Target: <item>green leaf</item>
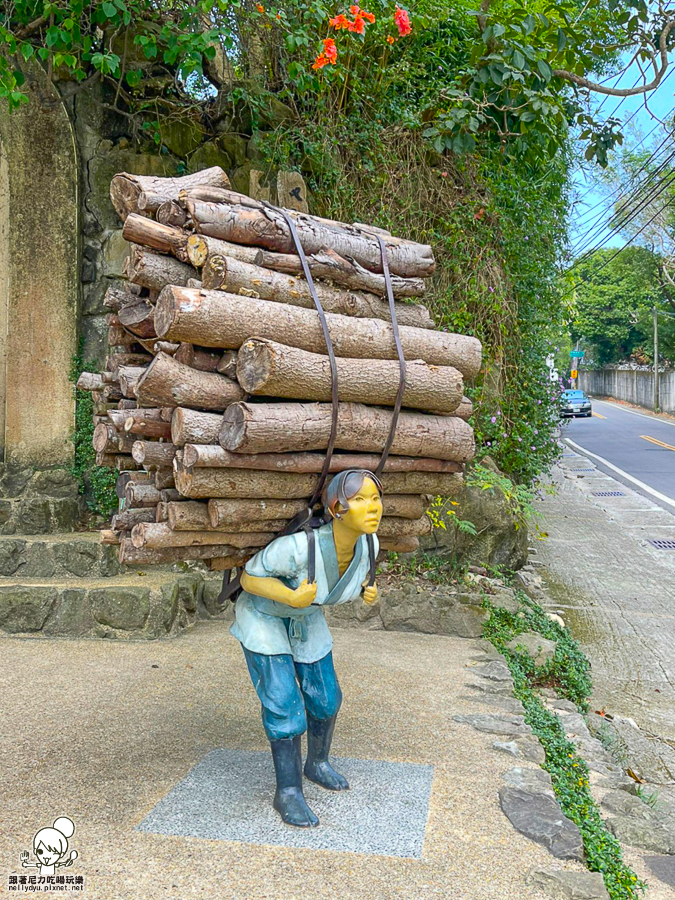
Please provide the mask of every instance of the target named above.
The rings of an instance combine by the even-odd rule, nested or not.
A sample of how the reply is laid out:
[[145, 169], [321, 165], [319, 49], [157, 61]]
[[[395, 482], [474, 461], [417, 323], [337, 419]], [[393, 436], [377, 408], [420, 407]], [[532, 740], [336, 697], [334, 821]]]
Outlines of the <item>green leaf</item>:
[[33, 47], [29, 44], [26, 43], [21, 45], [21, 53], [25, 61], [27, 61], [33, 57], [35, 51]]
[[520, 50], [515, 50], [512, 59], [514, 67], [521, 70], [524, 68], [526, 62], [525, 57]]
[[537, 66], [540, 73], [547, 83], [552, 77], [553, 73], [550, 65], [544, 59], [539, 59], [537, 62]]
[[558, 52], [562, 52], [565, 48], [567, 44], [567, 38], [565, 32], [559, 28], [557, 36], [557, 48]]

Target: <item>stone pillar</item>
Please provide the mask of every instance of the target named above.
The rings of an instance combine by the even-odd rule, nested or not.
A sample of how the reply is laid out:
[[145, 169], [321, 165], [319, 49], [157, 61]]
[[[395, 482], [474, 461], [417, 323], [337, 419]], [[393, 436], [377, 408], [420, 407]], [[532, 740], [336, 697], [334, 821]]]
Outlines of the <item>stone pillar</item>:
[[76, 347], [79, 280], [77, 158], [73, 130], [65, 108], [43, 70], [31, 69], [30, 103], [10, 115], [5, 107], [0, 109], [0, 452], [3, 463], [40, 469], [71, 465], [73, 452], [74, 398], [69, 373]]

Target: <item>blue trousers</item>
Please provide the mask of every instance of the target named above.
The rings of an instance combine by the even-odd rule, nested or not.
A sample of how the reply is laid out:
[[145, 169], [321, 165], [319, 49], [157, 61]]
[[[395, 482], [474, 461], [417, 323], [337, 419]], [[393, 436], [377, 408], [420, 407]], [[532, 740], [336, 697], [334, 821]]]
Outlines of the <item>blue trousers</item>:
[[303, 734], [307, 728], [307, 713], [318, 720], [330, 718], [338, 712], [342, 701], [342, 695], [334, 668], [331, 651], [321, 659], [313, 663], [296, 663], [290, 654], [269, 655], [259, 654], [243, 648], [251, 679], [261, 702], [263, 727], [270, 741], [294, 737]]

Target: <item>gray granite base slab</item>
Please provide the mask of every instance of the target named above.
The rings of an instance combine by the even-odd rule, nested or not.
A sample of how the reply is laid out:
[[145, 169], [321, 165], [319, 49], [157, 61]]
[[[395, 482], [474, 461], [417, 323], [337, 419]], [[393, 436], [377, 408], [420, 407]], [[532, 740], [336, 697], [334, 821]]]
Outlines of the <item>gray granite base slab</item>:
[[304, 790], [307, 801], [322, 822], [318, 828], [302, 829], [285, 825], [272, 807], [275, 781], [271, 753], [216, 748], [207, 754], [153, 809], [137, 826], [138, 830], [169, 835], [242, 842], [413, 858], [421, 858], [428, 813], [433, 769], [431, 765], [345, 758], [332, 760], [337, 770], [343, 773], [350, 783], [350, 790], [338, 792], [327, 791], [304, 779]]

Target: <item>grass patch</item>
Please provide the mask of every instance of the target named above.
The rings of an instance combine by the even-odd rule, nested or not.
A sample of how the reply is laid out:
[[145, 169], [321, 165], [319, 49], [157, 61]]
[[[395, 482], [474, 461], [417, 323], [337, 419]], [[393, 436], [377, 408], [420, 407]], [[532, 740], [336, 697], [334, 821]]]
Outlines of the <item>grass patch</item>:
[[[574, 702], [581, 711], [587, 711], [591, 689], [590, 666], [579, 646], [566, 629], [551, 621], [540, 607], [519, 591], [517, 596], [521, 604], [520, 614], [494, 607], [486, 598], [485, 604], [491, 613], [485, 628], [485, 636], [505, 657], [514, 681], [514, 693], [523, 704], [526, 720], [544, 748], [546, 757], [544, 767], [550, 774], [555, 792], [563, 812], [578, 826], [582, 836], [588, 869], [602, 873], [611, 900], [631, 900], [644, 893], [646, 886], [624, 862], [620, 842], [607, 830], [590, 790], [588, 766], [566, 736], [559, 717], [546, 708], [535, 692], [538, 686], [552, 686], [564, 697]], [[529, 655], [507, 649], [506, 644], [513, 638], [526, 631], [533, 631], [558, 642], [555, 659], [537, 668]]]

